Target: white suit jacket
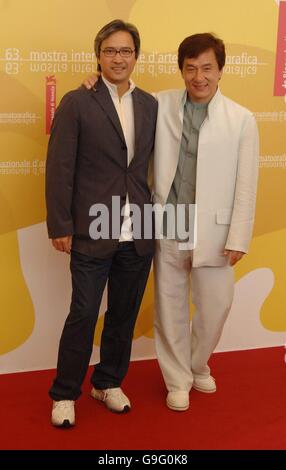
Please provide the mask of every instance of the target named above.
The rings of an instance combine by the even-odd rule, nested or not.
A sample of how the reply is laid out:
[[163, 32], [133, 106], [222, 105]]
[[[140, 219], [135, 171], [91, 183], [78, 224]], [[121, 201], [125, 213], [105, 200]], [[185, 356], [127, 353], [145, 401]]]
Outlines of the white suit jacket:
[[[193, 254], [193, 266], [222, 266], [226, 264], [227, 260], [223, 253], [224, 249], [235, 250], [247, 252], [251, 238], [254, 219], [258, 169], [258, 161], [259, 143], [257, 125], [253, 115], [250, 111], [224, 96], [218, 89], [208, 106], [208, 114], [200, 130], [198, 147], [196, 191], [197, 217], [197, 241]], [[166, 203], [169, 192], [174, 179], [178, 162], [183, 124], [183, 110], [187, 95], [186, 90], [171, 90], [157, 93], [156, 96], [159, 104], [154, 155], [154, 202], [162, 205]]]

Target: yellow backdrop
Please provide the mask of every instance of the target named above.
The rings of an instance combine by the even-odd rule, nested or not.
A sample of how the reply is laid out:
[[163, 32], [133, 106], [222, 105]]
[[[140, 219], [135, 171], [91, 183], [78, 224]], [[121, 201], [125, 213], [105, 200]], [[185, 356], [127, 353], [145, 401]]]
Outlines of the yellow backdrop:
[[[48, 136], [46, 135], [47, 79], [57, 82], [54, 88], [56, 103], [70, 89], [78, 87], [84, 77], [97, 69], [92, 46], [97, 30], [116, 17], [135, 23], [141, 32], [142, 49], [133, 77], [137, 85], [149, 91], [184, 87], [176, 63], [177, 46], [185, 36], [198, 32], [211, 31], [224, 39], [227, 49], [227, 60], [221, 85], [222, 92], [252, 110], [256, 115], [261, 135], [260, 171], [256, 224], [250, 254], [236, 267], [237, 295], [227, 329], [220, 344], [220, 349], [267, 346], [283, 343], [286, 321], [285, 311], [286, 261], [285, 235], [286, 231], [285, 139], [286, 107], [285, 96], [274, 96], [274, 88], [279, 10], [285, 24], [286, 16], [285, 2], [271, 0], [205, 0], [199, 3], [188, 0], [88, 0], [84, 2], [56, 0], [0, 0], [0, 89], [1, 96], [0, 119], [0, 253], [1, 312], [0, 317], [0, 370], [6, 372], [55, 366], [57, 343], [68, 308], [70, 289], [68, 278], [68, 259], [62, 254], [53, 252], [47, 239], [44, 223], [45, 219], [44, 186], [45, 159]], [[135, 331], [133, 358], [149, 357], [154, 354], [153, 339], [153, 292], [151, 275]], [[95, 338], [97, 347], [102, 324], [101, 314]], [[249, 341], [242, 341], [246, 329], [249, 333]], [[250, 317], [256, 321], [249, 330]]]

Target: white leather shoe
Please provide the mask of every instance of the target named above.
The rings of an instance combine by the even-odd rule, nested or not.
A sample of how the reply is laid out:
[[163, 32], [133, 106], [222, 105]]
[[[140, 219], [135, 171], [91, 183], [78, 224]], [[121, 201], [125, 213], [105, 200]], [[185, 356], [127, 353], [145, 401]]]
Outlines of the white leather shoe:
[[112, 411], [118, 413], [124, 413], [128, 412], [131, 408], [130, 402], [128, 398], [119, 387], [112, 388], [101, 390], [92, 388], [91, 392], [91, 396], [95, 399], [104, 402], [107, 408]]
[[75, 425], [75, 415], [74, 404], [75, 402], [71, 400], [63, 400], [59, 401], [53, 401], [52, 414], [51, 421], [54, 426], [63, 427], [70, 427]]
[[201, 392], [208, 393], [212, 393], [216, 392], [216, 386], [215, 379], [211, 376], [205, 378], [199, 377], [194, 376], [194, 379], [192, 387], [196, 390]]
[[177, 411], [184, 411], [188, 409], [189, 407], [189, 392], [187, 391], [180, 390], [178, 391], [172, 391], [168, 392], [166, 402], [167, 406], [171, 409]]

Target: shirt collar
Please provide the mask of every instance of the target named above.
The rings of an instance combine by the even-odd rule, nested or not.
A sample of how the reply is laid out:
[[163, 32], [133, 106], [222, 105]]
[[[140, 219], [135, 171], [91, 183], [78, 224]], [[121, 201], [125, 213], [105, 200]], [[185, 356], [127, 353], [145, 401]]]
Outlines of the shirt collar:
[[206, 103], [194, 102], [189, 98], [187, 98], [185, 105], [190, 106], [191, 106], [192, 109], [204, 109], [208, 108], [209, 102]]
[[[210, 116], [213, 112], [217, 104], [220, 102], [222, 95], [219, 87], [218, 87], [215, 94], [209, 102], [208, 105], [208, 116]], [[180, 112], [183, 116], [183, 112], [184, 106], [188, 98], [187, 91], [186, 89], [185, 89], [181, 98], [181, 103]]]
[[[110, 82], [102, 75], [102, 79], [105, 84], [107, 87], [111, 95], [112, 96], [117, 98], [118, 96], [117, 86], [114, 84]], [[130, 79], [129, 82], [129, 88], [124, 94], [121, 98], [125, 97], [132, 93], [136, 86], [134, 82]]]
[[217, 104], [220, 102], [222, 95], [220, 90], [219, 87], [218, 87], [216, 92], [209, 103], [208, 109], [208, 113], [210, 116], [213, 112]]

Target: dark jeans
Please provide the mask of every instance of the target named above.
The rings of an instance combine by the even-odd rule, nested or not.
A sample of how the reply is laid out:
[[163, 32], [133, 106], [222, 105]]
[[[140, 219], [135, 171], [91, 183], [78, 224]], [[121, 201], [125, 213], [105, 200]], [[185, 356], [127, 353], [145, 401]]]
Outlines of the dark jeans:
[[119, 387], [127, 372], [130, 358], [133, 333], [136, 320], [148, 278], [153, 255], [139, 256], [136, 252], [133, 242], [121, 242], [111, 258], [105, 259], [96, 258], [72, 251], [71, 260], [72, 286], [73, 290], [70, 311], [65, 323], [60, 342], [56, 378], [49, 392], [52, 399], [57, 400], [75, 400], [81, 395], [81, 387], [87, 371], [93, 346], [94, 332], [104, 289], [108, 279], [108, 303], [101, 340], [100, 353], [100, 363], [96, 364], [91, 379], [92, 384], [99, 389]]

